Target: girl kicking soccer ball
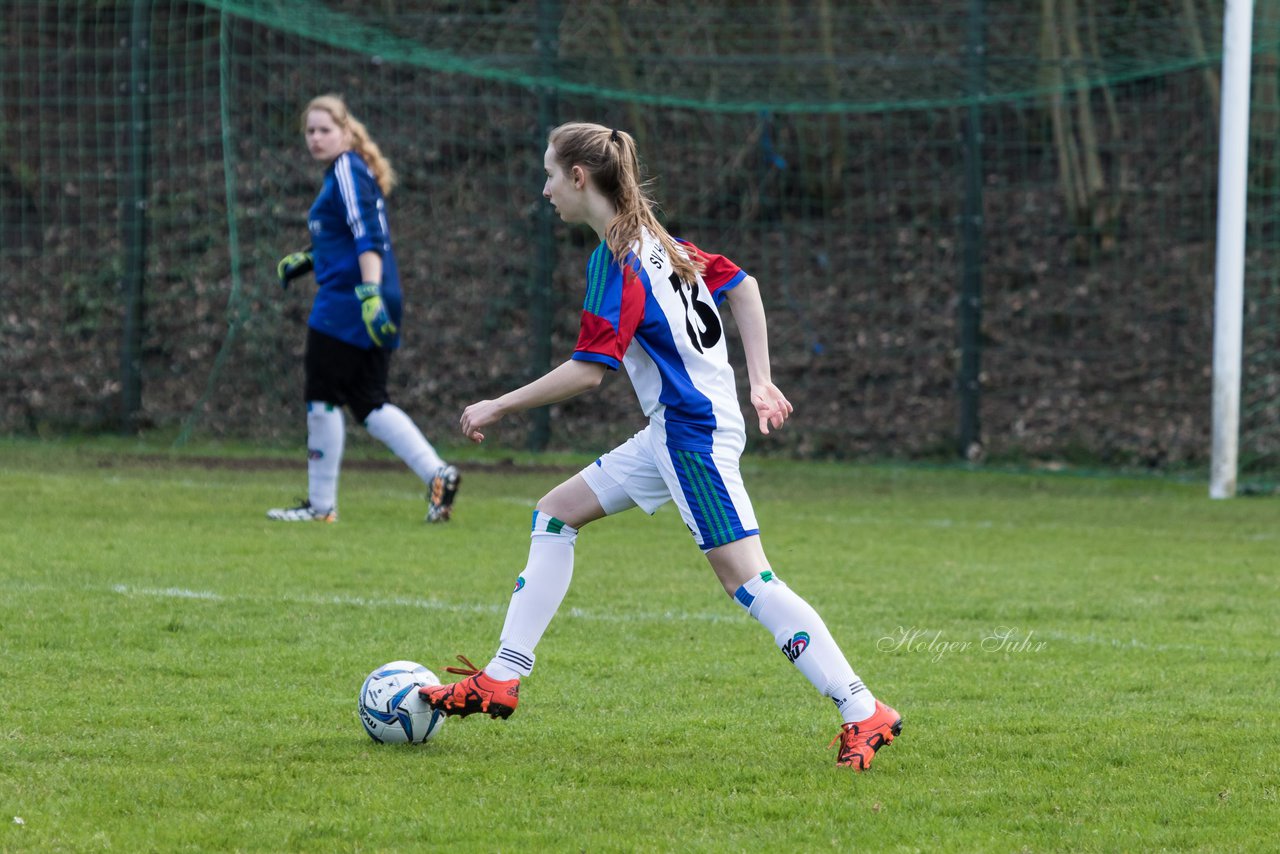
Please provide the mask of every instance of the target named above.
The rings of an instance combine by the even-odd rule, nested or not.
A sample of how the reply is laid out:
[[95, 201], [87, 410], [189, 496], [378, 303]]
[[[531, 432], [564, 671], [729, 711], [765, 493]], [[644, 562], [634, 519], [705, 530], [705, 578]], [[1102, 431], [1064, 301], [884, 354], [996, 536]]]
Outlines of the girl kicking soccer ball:
[[559, 402], [598, 386], [605, 372], [624, 365], [650, 423], [643, 430], [549, 492], [535, 507], [528, 563], [516, 583], [495, 656], [481, 671], [460, 656], [466, 668], [447, 668], [467, 678], [451, 684], [420, 688], [421, 695], [435, 708], [460, 717], [478, 712], [505, 719], [517, 708], [519, 679], [531, 674], [538, 643], [565, 595], [572, 578], [575, 540], [583, 525], [638, 506], [650, 514], [672, 499], [727, 593], [771, 633], [784, 654], [824, 696], [832, 698], [842, 718], [837, 765], [866, 770], [877, 752], [901, 731], [901, 716], [874, 697], [856, 675], [817, 612], [775, 575], [761, 545], [756, 519], [738, 465], [747, 439], [718, 307], [725, 302], [732, 308], [744, 347], [753, 404], [762, 434], [783, 426], [793, 408], [772, 381], [764, 310], [757, 282], [728, 259], [671, 237], [653, 215], [653, 204], [643, 188], [634, 140], [629, 134], [594, 124], [570, 123], [552, 130], [544, 158], [546, 178], [543, 194], [565, 222], [588, 224], [602, 240], [587, 264], [587, 286], [577, 347], [569, 359], [549, 373], [496, 399], [473, 403], [460, 416], [463, 435], [480, 443], [484, 429], [511, 413]]

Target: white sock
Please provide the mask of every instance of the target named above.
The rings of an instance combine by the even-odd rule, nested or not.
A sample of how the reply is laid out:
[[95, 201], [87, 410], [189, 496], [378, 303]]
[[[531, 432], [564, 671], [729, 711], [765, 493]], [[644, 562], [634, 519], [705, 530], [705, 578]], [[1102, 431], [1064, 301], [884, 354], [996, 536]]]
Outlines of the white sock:
[[314, 401], [307, 403], [309, 501], [312, 507], [321, 511], [336, 509], [337, 484], [345, 440], [345, 424], [342, 410], [326, 402]]
[[766, 571], [749, 580], [736, 591], [734, 598], [771, 633], [783, 653], [820, 692], [833, 700], [845, 722], [858, 722], [874, 714], [875, 698], [856, 675], [820, 617], [811, 606], [770, 571]]
[[386, 403], [369, 414], [364, 423], [369, 433], [383, 443], [408, 465], [411, 470], [426, 484], [430, 484], [438, 469], [444, 466], [444, 462], [407, 414], [393, 404]]
[[530, 675], [535, 661], [534, 650], [566, 594], [572, 578], [577, 530], [548, 514], [535, 510], [528, 561], [516, 583], [500, 638], [500, 647], [484, 670], [492, 679], [503, 680]]

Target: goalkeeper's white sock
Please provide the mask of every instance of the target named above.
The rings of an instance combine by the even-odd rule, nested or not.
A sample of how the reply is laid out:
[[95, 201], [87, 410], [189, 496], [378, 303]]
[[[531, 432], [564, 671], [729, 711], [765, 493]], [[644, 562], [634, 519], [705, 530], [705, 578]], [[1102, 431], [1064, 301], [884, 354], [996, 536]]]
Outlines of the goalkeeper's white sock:
[[383, 443], [408, 465], [411, 470], [425, 483], [429, 485], [437, 472], [445, 463], [407, 414], [393, 404], [386, 403], [369, 414], [365, 421], [365, 425], [371, 435]]
[[313, 401], [307, 403], [309, 502], [313, 508], [322, 512], [336, 508], [337, 485], [345, 439], [345, 422], [341, 409], [325, 402]]
[[875, 698], [856, 675], [820, 617], [811, 606], [770, 571], [766, 571], [749, 580], [736, 591], [735, 599], [772, 634], [780, 649], [821, 693], [834, 701], [845, 723], [864, 720], [875, 712]]
[[528, 561], [516, 583], [500, 638], [500, 647], [484, 670], [491, 679], [504, 680], [530, 675], [535, 661], [534, 650], [566, 594], [573, 575], [574, 547], [578, 531], [548, 514], [535, 510]]

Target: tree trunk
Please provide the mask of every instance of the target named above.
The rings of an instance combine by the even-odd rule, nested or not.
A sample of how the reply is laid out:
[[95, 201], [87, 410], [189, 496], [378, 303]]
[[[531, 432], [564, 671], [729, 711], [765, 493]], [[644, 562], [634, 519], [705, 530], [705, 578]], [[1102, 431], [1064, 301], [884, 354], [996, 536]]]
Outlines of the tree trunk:
[[1203, 63], [1203, 76], [1208, 93], [1210, 97], [1212, 114], [1216, 120], [1220, 113], [1220, 85], [1216, 68], [1209, 62], [1200, 24], [1199, 9], [1196, 0], [1182, 0], [1181, 7], [1183, 28], [1193, 55]]

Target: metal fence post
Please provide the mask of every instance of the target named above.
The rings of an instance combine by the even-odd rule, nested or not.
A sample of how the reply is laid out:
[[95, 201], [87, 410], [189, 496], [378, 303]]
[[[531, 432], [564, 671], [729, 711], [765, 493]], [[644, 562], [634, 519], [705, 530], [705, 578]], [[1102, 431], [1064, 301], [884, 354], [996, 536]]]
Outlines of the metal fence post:
[[[554, 215], [550, 206], [538, 200], [534, 217], [536, 249], [535, 267], [530, 285], [530, 330], [532, 337], [530, 379], [536, 378], [549, 368], [551, 359], [552, 315], [554, 304], [553, 281], [557, 258]], [[560, 0], [538, 0], [538, 39], [541, 75], [549, 82], [556, 75], [559, 46], [558, 38], [561, 15]], [[550, 84], [538, 88], [538, 150], [541, 161], [541, 146], [547, 134], [555, 125], [558, 112], [558, 94]], [[551, 432], [549, 407], [539, 407], [530, 413], [530, 425], [526, 443], [529, 450], [539, 451], [547, 448]]]
[[120, 430], [126, 434], [135, 430], [141, 406], [141, 359], [143, 332], [143, 296], [146, 260], [147, 177], [149, 133], [148, 123], [149, 71], [151, 0], [133, 0], [129, 36], [128, 120], [125, 137], [127, 165], [123, 177], [121, 223], [121, 232], [124, 255], [121, 285], [124, 313], [121, 353], [121, 399]]
[[958, 449], [961, 456], [973, 459], [981, 457], [980, 407], [981, 385], [980, 377], [982, 296], [983, 211], [982, 110], [981, 98], [985, 88], [985, 15], [984, 0], [971, 0], [969, 5], [968, 60], [969, 102], [964, 143], [965, 193], [961, 226], [963, 263], [959, 307], [960, 345], [960, 363], [958, 377], [958, 391], [960, 406]]

